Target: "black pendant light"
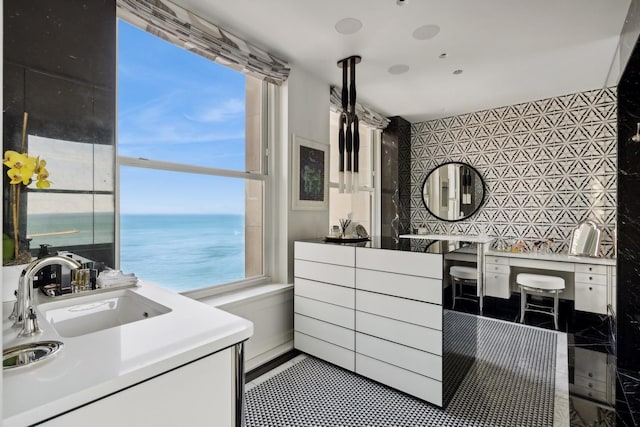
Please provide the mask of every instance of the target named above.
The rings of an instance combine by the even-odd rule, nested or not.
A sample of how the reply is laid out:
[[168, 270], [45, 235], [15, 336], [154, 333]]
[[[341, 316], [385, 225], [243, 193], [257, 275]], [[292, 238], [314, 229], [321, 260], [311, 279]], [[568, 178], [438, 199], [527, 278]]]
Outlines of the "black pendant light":
[[[358, 118], [355, 111], [356, 101], [356, 88], [355, 67], [361, 60], [361, 56], [352, 56], [341, 60], [336, 64], [343, 69], [342, 100], [342, 111], [339, 121], [339, 192], [356, 192], [358, 188], [359, 153], [360, 137], [359, 139]], [[347, 78], [350, 77], [350, 86]], [[346, 153], [346, 163], [345, 160], [345, 151]]]

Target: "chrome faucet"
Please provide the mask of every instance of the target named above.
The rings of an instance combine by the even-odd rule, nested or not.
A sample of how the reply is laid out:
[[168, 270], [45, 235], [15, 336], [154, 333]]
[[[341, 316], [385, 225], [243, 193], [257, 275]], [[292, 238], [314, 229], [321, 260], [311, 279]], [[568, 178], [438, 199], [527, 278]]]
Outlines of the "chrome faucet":
[[65, 256], [56, 255], [34, 260], [24, 269], [21, 275], [18, 287], [15, 314], [15, 318], [14, 327], [23, 327], [18, 335], [19, 337], [27, 337], [35, 335], [42, 332], [38, 325], [34, 302], [33, 280], [35, 275], [44, 267], [56, 264], [65, 266], [72, 270], [80, 268], [81, 264], [77, 261]]

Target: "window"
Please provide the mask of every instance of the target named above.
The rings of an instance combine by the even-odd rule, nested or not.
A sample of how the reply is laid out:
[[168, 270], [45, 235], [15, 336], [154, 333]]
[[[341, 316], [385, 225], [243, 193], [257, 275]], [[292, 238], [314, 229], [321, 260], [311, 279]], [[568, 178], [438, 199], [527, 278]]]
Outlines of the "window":
[[194, 54], [119, 20], [118, 65], [118, 126], [120, 269], [178, 292], [186, 292], [264, 276], [264, 203], [266, 187], [265, 159], [262, 141], [262, 110], [264, 83]]
[[353, 222], [363, 225], [370, 235], [379, 235], [376, 214], [376, 206], [375, 177], [376, 147], [380, 147], [380, 131], [366, 125], [361, 122], [359, 126], [360, 136], [359, 165], [359, 191], [355, 193], [340, 193], [338, 186], [338, 168], [339, 164], [338, 151], [338, 128], [339, 114], [335, 112], [330, 112], [330, 143], [331, 147], [330, 176], [330, 190], [329, 194], [330, 206], [330, 227], [339, 223], [339, 219], [346, 218], [351, 212]]

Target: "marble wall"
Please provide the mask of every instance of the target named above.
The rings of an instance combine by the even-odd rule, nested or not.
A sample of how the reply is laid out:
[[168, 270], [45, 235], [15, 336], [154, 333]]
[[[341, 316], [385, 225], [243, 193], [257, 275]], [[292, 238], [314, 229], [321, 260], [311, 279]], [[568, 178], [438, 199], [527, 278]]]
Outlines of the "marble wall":
[[[90, 151], [95, 145], [109, 146], [110, 152], [115, 140], [116, 32], [116, 17], [115, 0], [96, 0], [89, 2], [70, 2], [66, 0], [4, 0], [3, 76], [4, 103], [3, 149], [20, 150], [24, 111], [29, 113], [27, 133], [49, 141], [87, 144]], [[56, 171], [49, 163], [49, 170], [53, 184], [50, 189], [37, 191], [38, 197], [45, 200], [62, 213], [70, 201], [88, 201], [84, 204], [90, 216], [93, 210], [94, 230], [102, 231], [114, 237], [94, 243], [62, 247], [93, 259], [104, 261], [107, 265], [114, 266], [114, 242], [115, 236], [113, 182], [98, 189], [99, 176], [94, 183], [83, 183], [82, 191], [63, 188], [60, 177], [56, 182]], [[98, 220], [93, 209], [98, 198], [113, 206], [106, 222], [102, 216]], [[11, 230], [8, 214], [8, 181], [3, 173], [4, 230]], [[20, 225], [22, 237], [26, 235], [27, 196], [23, 193]], [[86, 168], [93, 169], [93, 164], [85, 164]]]
[[410, 233], [411, 179], [411, 123], [400, 117], [392, 117], [390, 123], [382, 133], [381, 162], [381, 235], [385, 237], [391, 237], [396, 240], [400, 234]]
[[[566, 251], [572, 229], [577, 223], [585, 219], [593, 220], [604, 228], [602, 254], [609, 257], [614, 251], [612, 238], [616, 222], [616, 93], [613, 87], [535, 101], [430, 121], [411, 124], [411, 228], [425, 227], [432, 233], [488, 234], [501, 237], [508, 241], [512, 239], [536, 240], [553, 237], [556, 241], [552, 249], [557, 252]], [[441, 222], [427, 212], [422, 201], [422, 185], [427, 174], [437, 165], [450, 161], [460, 161], [470, 164], [480, 172], [486, 184], [485, 203], [471, 219], [454, 223]]]
[[617, 344], [618, 392], [623, 394], [627, 404], [617, 404], [618, 416], [626, 416], [626, 425], [637, 425], [640, 421], [640, 199], [637, 192], [640, 187], [640, 141], [634, 141], [640, 125], [640, 48], [637, 41], [618, 86], [618, 222], [617, 307]]

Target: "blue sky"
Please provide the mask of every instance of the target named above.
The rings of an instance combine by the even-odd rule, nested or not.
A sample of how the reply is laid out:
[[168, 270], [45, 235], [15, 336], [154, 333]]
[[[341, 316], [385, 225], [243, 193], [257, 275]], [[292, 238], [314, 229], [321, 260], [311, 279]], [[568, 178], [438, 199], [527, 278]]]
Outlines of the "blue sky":
[[[244, 75], [180, 48], [119, 20], [118, 71], [118, 155], [238, 170], [245, 171], [245, 113], [245, 79]], [[187, 174], [181, 177], [177, 174], [125, 167], [121, 171], [121, 213], [244, 213], [244, 184], [243, 180]]]

